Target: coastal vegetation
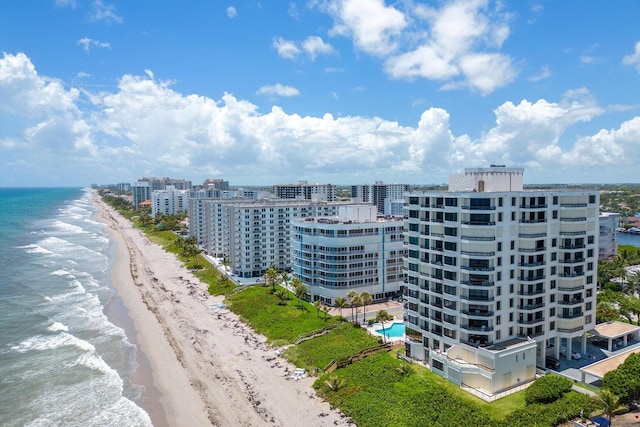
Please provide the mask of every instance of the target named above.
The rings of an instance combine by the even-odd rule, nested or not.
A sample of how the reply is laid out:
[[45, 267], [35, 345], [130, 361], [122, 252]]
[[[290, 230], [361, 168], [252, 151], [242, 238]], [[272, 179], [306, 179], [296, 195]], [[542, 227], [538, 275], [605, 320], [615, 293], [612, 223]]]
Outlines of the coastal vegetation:
[[610, 260], [601, 260], [598, 264], [598, 283], [601, 289], [597, 295], [596, 318], [598, 322], [617, 320], [640, 325], [640, 272], [628, 273], [627, 266], [640, 264], [640, 248], [632, 246], [620, 245], [618, 249], [618, 255]]

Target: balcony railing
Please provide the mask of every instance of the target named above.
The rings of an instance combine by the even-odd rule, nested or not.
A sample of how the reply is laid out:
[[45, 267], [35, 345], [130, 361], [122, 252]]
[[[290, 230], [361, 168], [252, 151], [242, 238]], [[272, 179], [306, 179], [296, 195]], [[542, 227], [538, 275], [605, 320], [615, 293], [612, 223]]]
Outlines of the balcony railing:
[[539, 247], [537, 248], [518, 248], [518, 252], [525, 252], [529, 253], [536, 252], [541, 252], [546, 250], [546, 247]]
[[543, 317], [539, 318], [537, 318], [529, 320], [525, 319], [519, 319], [518, 322], [519, 324], [530, 325], [545, 322], [546, 319]]
[[474, 286], [489, 287], [494, 285], [494, 281], [461, 281], [460, 283], [467, 286]]
[[582, 222], [586, 221], [586, 217], [568, 217], [564, 218], [559, 218], [561, 222]]
[[489, 257], [495, 256], [495, 252], [475, 252], [465, 251], [461, 251], [462, 256], [463, 255], [470, 256]]
[[519, 206], [522, 209], [540, 209], [545, 208], [548, 206], [545, 204], [524, 204]]
[[559, 287], [556, 289], [560, 292], [573, 292], [581, 290], [582, 290], [586, 287], [583, 285], [578, 285], [580, 286], [576, 286], [569, 288], [563, 287]]
[[519, 236], [521, 238], [542, 238], [547, 236], [547, 233], [520, 233]]
[[520, 219], [519, 223], [528, 223], [526, 224], [533, 223], [543, 223], [547, 222], [546, 218], [537, 218], [535, 219]]
[[529, 291], [519, 291], [517, 294], [521, 296], [533, 296], [545, 293], [545, 290], [542, 288], [538, 289], [536, 289]]
[[461, 240], [475, 241], [495, 241], [496, 238], [493, 236], [486, 237], [470, 236], [466, 236], [462, 235], [461, 238]]
[[535, 267], [542, 266], [546, 264], [543, 260], [542, 262], [534, 262], [526, 263], [528, 262], [522, 263], [518, 263], [518, 266], [523, 267]]
[[584, 299], [572, 299], [570, 300], [558, 300], [557, 303], [563, 305], [575, 305], [584, 303]]
[[537, 275], [539, 276], [521, 276], [517, 279], [520, 281], [533, 281], [544, 280], [546, 276], [542, 275]]
[[521, 310], [533, 310], [541, 308], [542, 308], [546, 305], [543, 303], [538, 303], [536, 304], [532, 304], [522, 305], [518, 306], [518, 309]]
[[583, 244], [581, 245], [562, 245], [561, 244], [560, 249], [568, 250], [579, 249], [584, 249], [585, 247], [585, 245]]
[[583, 326], [577, 326], [579, 327], [569, 328], [571, 329], [563, 328], [557, 328], [557, 331], [561, 333], [572, 333], [576, 332], [581, 331], [583, 330]]
[[461, 268], [461, 269], [473, 271], [489, 271], [487, 272], [494, 271], [495, 269], [495, 267], [488, 266], [484, 267], [476, 266], [469, 266], [463, 265], [459, 267]]
[[477, 326], [465, 324], [459, 326], [463, 329], [473, 331], [489, 332], [493, 331], [493, 327], [484, 325]]
[[560, 204], [560, 207], [563, 208], [583, 208], [587, 207], [587, 203], [575, 203], [573, 204]]
[[460, 298], [463, 299], [473, 301], [482, 301], [489, 302], [494, 301], [494, 297], [490, 296], [476, 295], [460, 295]]
[[566, 314], [560, 313], [556, 316], [559, 318], [564, 319], [573, 319], [584, 316], [584, 313], [582, 312], [578, 313], [572, 313]]
[[560, 231], [559, 235], [560, 234], [562, 236], [574, 236], [585, 235], [586, 233], [586, 231]]
[[490, 317], [494, 315], [494, 311], [472, 310], [464, 310], [461, 312], [465, 315], [469, 316]]
[[465, 225], [469, 225], [488, 226], [492, 226], [496, 224], [495, 221], [462, 221], [461, 224]]
[[562, 259], [558, 261], [561, 263], [566, 264], [583, 263], [585, 262], [585, 258], [580, 258], [576, 259]]
[[466, 210], [494, 210], [497, 208], [494, 206], [487, 206], [467, 205], [463, 205], [462, 204], [461, 209]]
[[571, 278], [584, 276], [585, 273], [583, 272], [574, 272], [570, 273], [559, 273], [558, 276], [562, 278]]

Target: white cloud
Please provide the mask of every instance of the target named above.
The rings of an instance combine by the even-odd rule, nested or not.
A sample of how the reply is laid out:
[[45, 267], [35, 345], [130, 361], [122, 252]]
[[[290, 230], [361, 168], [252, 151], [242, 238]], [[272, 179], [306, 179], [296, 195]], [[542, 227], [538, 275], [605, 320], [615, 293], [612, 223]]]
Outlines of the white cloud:
[[326, 54], [324, 55], [332, 54], [334, 51], [333, 47], [329, 44], [324, 42], [321, 37], [315, 36], [310, 36], [302, 42], [302, 47], [307, 54], [314, 60], [318, 54]]
[[110, 4], [108, 5], [104, 4], [102, 0], [95, 0], [92, 4], [92, 9], [89, 14], [89, 21], [104, 21], [108, 23], [115, 23], [120, 24], [124, 22], [123, 18], [121, 16], [117, 15], [115, 6]]
[[293, 87], [289, 86], [285, 86], [279, 83], [274, 85], [269, 85], [261, 87], [256, 93], [260, 95], [275, 95], [279, 96], [288, 97], [298, 96], [301, 92], [299, 90]]
[[638, 41], [637, 43], [636, 41], [634, 53], [624, 56], [623, 60], [623, 64], [628, 65], [635, 66], [637, 71], [640, 73], [640, 41]]
[[599, 58], [594, 56], [582, 54], [579, 58], [581, 63], [586, 64], [591, 64], [600, 62], [600, 60]]
[[334, 25], [329, 34], [351, 37], [356, 47], [367, 53], [378, 56], [384, 56], [396, 50], [397, 46], [395, 39], [407, 25], [404, 14], [393, 7], [385, 5], [384, 0], [333, 0], [321, 6], [334, 17]]
[[335, 24], [329, 34], [350, 37], [356, 47], [365, 52], [383, 59], [385, 71], [393, 78], [404, 79], [424, 78], [443, 82], [443, 89], [466, 87], [487, 94], [514, 81], [518, 74], [511, 58], [507, 55], [496, 52], [510, 36], [509, 15], [500, 11], [500, 5], [494, 7], [486, 0], [456, 0], [446, 3], [438, 9], [411, 2], [399, 2], [397, 6], [405, 6], [404, 12], [387, 5], [381, 0], [330, 0], [322, 4], [321, 9], [332, 16]]
[[290, 40], [286, 40], [281, 37], [275, 37], [273, 40], [272, 45], [277, 51], [279, 56], [286, 59], [295, 59], [300, 52], [300, 49], [296, 46], [295, 42]]
[[227, 16], [230, 18], [235, 18], [237, 15], [237, 10], [232, 6], [228, 6], [226, 10]]
[[90, 38], [85, 37], [83, 38], [78, 40], [76, 44], [82, 45], [83, 49], [85, 52], [89, 52], [89, 51], [92, 47], [105, 48], [111, 49], [111, 45], [110, 44], [105, 42], [101, 42], [97, 40], [90, 39]]
[[528, 77], [527, 80], [531, 82], [537, 82], [541, 80], [545, 79], [551, 76], [551, 74], [550, 70], [548, 66], [543, 66], [541, 70], [538, 73]]
[[[393, 181], [415, 183], [443, 182], [450, 172], [461, 168], [499, 163], [526, 167], [528, 180], [551, 179], [562, 171], [566, 181], [580, 174], [590, 180], [597, 165], [599, 181], [606, 175], [618, 181], [631, 181], [637, 178], [637, 166], [640, 162], [640, 117], [631, 118], [615, 129], [600, 130], [590, 135], [574, 137], [571, 130], [579, 123], [589, 121], [605, 112], [585, 88], [569, 91], [557, 102], [547, 100], [506, 102], [495, 109], [495, 125], [477, 137], [453, 134], [449, 112], [441, 108], [427, 108], [413, 127], [377, 117], [350, 116], [337, 118], [329, 114], [319, 117], [289, 114], [276, 105], [268, 112], [260, 112], [255, 104], [227, 94], [216, 100], [194, 94], [186, 95], [173, 90], [171, 81], [160, 81], [148, 70], [140, 76], [124, 75], [112, 92], [68, 89], [58, 80], [39, 75], [25, 54], [5, 55], [0, 60], [0, 108], [8, 122], [21, 124], [0, 132], [0, 178], [3, 183], [36, 184], [34, 176], [52, 177], [48, 184], [82, 185], [92, 182], [119, 182], [150, 174], [198, 179], [208, 176], [222, 176], [238, 184], [289, 182], [298, 178], [343, 184], [368, 182], [379, 177], [398, 177]], [[266, 95], [295, 93], [297, 89], [276, 85], [263, 88]]]

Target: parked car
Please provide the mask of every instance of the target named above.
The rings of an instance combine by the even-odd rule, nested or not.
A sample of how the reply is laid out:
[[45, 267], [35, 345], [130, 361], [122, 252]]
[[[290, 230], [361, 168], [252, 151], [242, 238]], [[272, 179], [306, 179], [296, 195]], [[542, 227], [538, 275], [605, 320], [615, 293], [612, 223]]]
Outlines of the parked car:
[[[571, 358], [575, 360], [577, 360], [581, 359], [582, 355], [580, 353], [573, 351], [571, 353]], [[566, 347], [561, 347], [560, 351], [560, 355], [565, 356], [566, 354]]]
[[546, 356], [545, 363], [546, 368], [553, 369], [558, 369], [560, 366], [560, 361], [554, 357], [552, 356]]

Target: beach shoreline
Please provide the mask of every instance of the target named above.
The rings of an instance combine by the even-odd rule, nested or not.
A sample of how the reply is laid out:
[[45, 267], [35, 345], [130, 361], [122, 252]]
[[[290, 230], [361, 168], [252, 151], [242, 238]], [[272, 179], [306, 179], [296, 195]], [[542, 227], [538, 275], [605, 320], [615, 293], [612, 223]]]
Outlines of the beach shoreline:
[[235, 425], [252, 426], [270, 425], [303, 426], [350, 425], [349, 420], [316, 395], [312, 387], [313, 377], [297, 381], [288, 379], [295, 367], [275, 355], [275, 349], [268, 345], [264, 337], [254, 332], [234, 314], [226, 310], [221, 314], [214, 314], [212, 308], [223, 301], [223, 297], [213, 297], [208, 294], [206, 285], [202, 283], [171, 254], [149, 241], [145, 235], [95, 194], [94, 202], [99, 210], [100, 220], [107, 224], [115, 246], [115, 257], [112, 267], [112, 283], [127, 310], [136, 334], [135, 341], [147, 360], [151, 371], [151, 378], [147, 377], [160, 397], [156, 404], [144, 398], [142, 404], [156, 426], [204, 425], [227, 426]]

